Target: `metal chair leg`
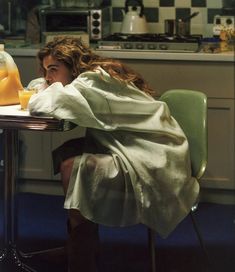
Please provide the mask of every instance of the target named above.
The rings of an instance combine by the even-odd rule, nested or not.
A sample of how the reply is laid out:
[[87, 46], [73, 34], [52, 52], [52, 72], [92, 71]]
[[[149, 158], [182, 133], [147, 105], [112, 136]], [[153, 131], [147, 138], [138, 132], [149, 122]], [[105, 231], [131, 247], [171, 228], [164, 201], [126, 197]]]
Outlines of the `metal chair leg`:
[[152, 272], [156, 272], [156, 261], [155, 257], [156, 259], [155, 243], [155, 233], [152, 229], [148, 228], [148, 241], [150, 256], [150, 271]]
[[203, 251], [206, 263], [209, 270], [210, 272], [211, 265], [212, 265], [210, 260], [209, 255], [205, 246], [204, 242], [202, 238], [202, 236], [198, 227], [193, 213], [196, 208], [193, 208], [190, 212], [191, 221], [192, 221], [194, 229], [197, 235], [197, 237], [199, 241], [202, 251]]
[[65, 247], [57, 247], [55, 248], [46, 249], [30, 252], [26, 252], [20, 251], [21, 256], [25, 258], [31, 258], [35, 256], [42, 255], [47, 255], [47, 254], [49, 255], [54, 253], [55, 255], [58, 251], [59, 253], [63, 251], [65, 252], [66, 251]]
[[[155, 241], [155, 233], [152, 229], [148, 228], [148, 241], [150, 256], [150, 267], [151, 267], [150, 271], [152, 272], [156, 272], [156, 260]], [[206, 263], [207, 263], [208, 269], [212, 267], [211, 264], [210, 258], [206, 248], [200, 232], [193, 214], [194, 210], [195, 211], [197, 207], [196, 205], [195, 207], [193, 207], [190, 213], [191, 220], [193, 224], [194, 229], [196, 233], [201, 247], [204, 254]]]

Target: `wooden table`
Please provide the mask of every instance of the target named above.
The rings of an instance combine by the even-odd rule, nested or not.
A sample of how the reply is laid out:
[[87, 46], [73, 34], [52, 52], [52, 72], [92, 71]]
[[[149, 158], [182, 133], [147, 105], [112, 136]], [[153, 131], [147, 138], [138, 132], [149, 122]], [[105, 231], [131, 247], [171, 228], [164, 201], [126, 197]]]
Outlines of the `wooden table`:
[[68, 131], [75, 127], [75, 125], [65, 120], [58, 120], [48, 117], [42, 117], [30, 116], [28, 111], [21, 111], [19, 105], [12, 106], [0, 106], [0, 127], [3, 131], [4, 164], [4, 183], [3, 212], [3, 231], [4, 245], [3, 249], [0, 249], [0, 263], [16, 266], [16, 271], [22, 271], [35, 272], [37, 271], [23, 262], [25, 257], [17, 248], [16, 242], [17, 234], [17, 211], [16, 198], [17, 192], [16, 188], [18, 172], [18, 131], [21, 130], [50, 131]]

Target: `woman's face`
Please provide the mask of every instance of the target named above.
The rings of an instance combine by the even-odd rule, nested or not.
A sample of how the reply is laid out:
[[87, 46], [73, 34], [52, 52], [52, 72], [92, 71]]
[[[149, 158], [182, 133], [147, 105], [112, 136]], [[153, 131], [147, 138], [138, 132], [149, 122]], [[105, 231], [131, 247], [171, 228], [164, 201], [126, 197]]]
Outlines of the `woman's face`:
[[65, 64], [57, 60], [51, 56], [49, 55], [50, 56], [46, 56], [43, 60], [43, 64], [44, 72], [45, 72], [44, 76], [48, 84], [49, 85], [50, 85], [55, 82], [61, 82], [63, 85], [64, 86], [72, 82], [73, 78], [71, 71], [65, 66]]

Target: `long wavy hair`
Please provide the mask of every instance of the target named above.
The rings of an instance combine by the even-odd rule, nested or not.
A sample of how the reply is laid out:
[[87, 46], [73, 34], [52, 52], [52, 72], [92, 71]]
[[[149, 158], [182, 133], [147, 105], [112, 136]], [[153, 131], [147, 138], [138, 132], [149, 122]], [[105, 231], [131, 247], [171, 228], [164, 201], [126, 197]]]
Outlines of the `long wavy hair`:
[[93, 71], [98, 68], [96, 67], [100, 67], [104, 70], [114, 78], [127, 84], [132, 83], [142, 91], [149, 95], [153, 96], [155, 92], [150, 88], [145, 80], [137, 73], [130, 68], [119, 61], [114, 59], [106, 58], [99, 56], [93, 52], [90, 48], [83, 44], [79, 38], [68, 37], [62, 36], [64, 37], [57, 37], [53, 38], [53, 41], [47, 43], [38, 53], [38, 57], [40, 64], [40, 69], [45, 75], [45, 71], [43, 67], [43, 59], [50, 55], [59, 61], [63, 63], [71, 72], [74, 79], [80, 74], [86, 71]]

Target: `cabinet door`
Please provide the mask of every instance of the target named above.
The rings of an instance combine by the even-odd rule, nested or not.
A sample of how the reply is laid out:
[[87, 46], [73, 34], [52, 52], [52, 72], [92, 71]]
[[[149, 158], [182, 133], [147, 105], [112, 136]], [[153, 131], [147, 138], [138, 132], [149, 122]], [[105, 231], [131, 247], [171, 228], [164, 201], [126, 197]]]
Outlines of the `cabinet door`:
[[47, 180], [59, 180], [60, 176], [59, 174], [55, 176], [53, 173], [53, 167], [52, 158], [51, 154], [53, 149], [54, 149], [66, 141], [70, 139], [76, 138], [84, 136], [85, 132], [84, 128], [77, 127], [72, 130], [65, 132], [50, 132], [28, 131], [21, 131], [19, 136], [20, 140], [19, 149], [19, 177], [24, 179]]
[[208, 99], [208, 163], [206, 171], [201, 183], [202, 187], [208, 188], [235, 189], [234, 174], [234, 99]]
[[47, 180], [51, 180], [52, 176], [52, 171], [51, 148], [51, 132], [27, 131], [21, 131], [19, 135], [19, 177], [26, 179]]

